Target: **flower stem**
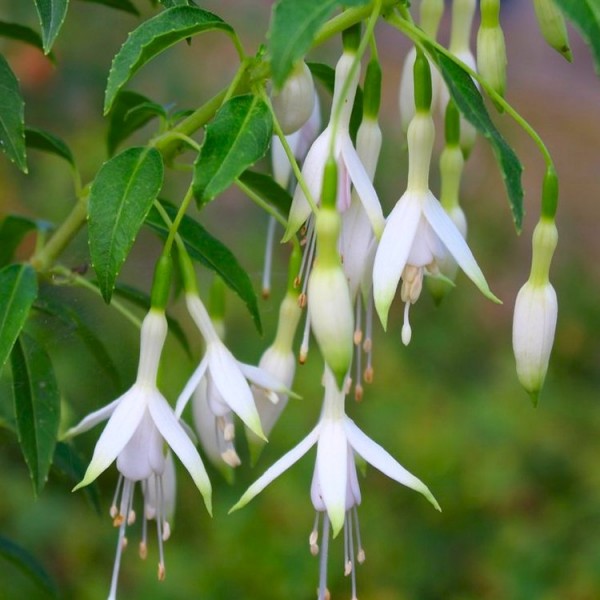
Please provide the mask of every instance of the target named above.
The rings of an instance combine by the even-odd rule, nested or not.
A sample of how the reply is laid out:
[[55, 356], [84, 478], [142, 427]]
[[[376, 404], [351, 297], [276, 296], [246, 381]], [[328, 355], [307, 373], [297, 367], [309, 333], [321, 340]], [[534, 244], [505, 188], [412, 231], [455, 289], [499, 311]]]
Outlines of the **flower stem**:
[[88, 194], [85, 194], [79, 198], [70, 213], [44, 246], [31, 257], [30, 262], [36, 271], [44, 272], [48, 270], [53, 264], [56, 259], [79, 231], [84, 224], [87, 217]]
[[433, 47], [442, 54], [459, 66], [481, 85], [489, 97], [507, 113], [531, 138], [539, 149], [548, 168], [554, 168], [553, 160], [547, 148], [541, 138], [529, 123], [500, 95], [477, 73], [452, 53], [427, 35], [416, 26], [396, 14], [392, 13], [387, 18], [388, 22], [394, 27], [404, 33], [420, 46], [423, 41]]

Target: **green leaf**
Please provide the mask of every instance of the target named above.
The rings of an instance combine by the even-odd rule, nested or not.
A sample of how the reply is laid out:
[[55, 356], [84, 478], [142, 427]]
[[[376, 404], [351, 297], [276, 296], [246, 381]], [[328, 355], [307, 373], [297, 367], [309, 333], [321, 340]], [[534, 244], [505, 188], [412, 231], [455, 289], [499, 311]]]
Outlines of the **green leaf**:
[[[330, 66], [325, 64], [312, 62], [307, 64], [313, 76], [323, 84], [329, 93], [333, 95], [335, 82], [335, 70]], [[356, 92], [355, 99], [350, 122], [350, 133], [351, 137], [355, 142], [358, 129], [362, 120], [363, 110], [363, 92], [359, 85]]]
[[118, 9], [131, 14], [138, 16], [139, 12], [133, 3], [129, 0], [81, 0], [89, 3], [93, 3], [107, 6], [108, 7]]
[[504, 180], [513, 217], [517, 231], [521, 231], [524, 213], [523, 204], [523, 191], [521, 179], [522, 167], [518, 157], [510, 146], [501, 135], [490, 118], [483, 101], [482, 97], [468, 73], [449, 58], [427, 44], [427, 49], [439, 66], [444, 79], [457, 106], [461, 112], [491, 144]]
[[117, 276], [131, 248], [151, 206], [162, 186], [164, 169], [160, 153], [154, 148], [135, 147], [125, 151], [104, 163], [91, 186], [88, 211], [89, 241], [92, 264], [98, 278], [100, 290], [106, 302], [110, 300]]
[[36, 495], [40, 493], [46, 482], [57, 439], [60, 417], [60, 395], [50, 359], [44, 349], [32, 338], [22, 333], [14, 346], [11, 355], [13, 382], [13, 389], [18, 436], [22, 451], [30, 473]]
[[[146, 312], [150, 310], [151, 306], [151, 297], [140, 290], [124, 284], [117, 284], [115, 288], [114, 293], [118, 296], [141, 308]], [[188, 355], [192, 356], [188, 340], [184, 331], [179, 322], [171, 317], [167, 314], [168, 329], [174, 336]]]
[[[29, 27], [18, 24], [0, 21], [0, 36], [20, 41], [28, 44], [37, 48], [43, 52], [44, 48], [42, 39], [38, 33]], [[48, 57], [54, 62], [54, 58], [51, 52]]]
[[356, 7], [369, 4], [370, 0], [280, 0], [275, 4], [268, 35], [271, 60], [271, 73], [273, 82], [276, 88], [281, 88], [295, 63], [302, 58], [310, 49], [315, 36], [319, 29], [327, 20], [335, 8], [342, 6], [349, 7]]
[[269, 147], [272, 135], [272, 118], [268, 107], [262, 99], [253, 95], [243, 95], [232, 98], [222, 106], [211, 123], [207, 125], [203, 144], [194, 166], [194, 180], [193, 185], [195, 197], [200, 205], [209, 202], [222, 192], [247, 168], [263, 157]]
[[27, 147], [53, 154], [65, 160], [75, 169], [75, 163], [73, 155], [68, 146], [58, 137], [46, 131], [35, 128], [26, 127], [25, 132], [25, 140]]
[[18, 81], [4, 57], [0, 53], [0, 146], [11, 161], [15, 163], [20, 170], [27, 173], [24, 127], [24, 103], [20, 91]]
[[31, 307], [37, 295], [37, 280], [35, 272], [30, 265], [12, 264], [0, 270], [0, 371], [1, 371], [27, 319]]
[[104, 115], [109, 112], [118, 92], [137, 71], [149, 61], [166, 49], [180, 41], [208, 30], [219, 29], [232, 34], [232, 28], [216, 15], [198, 8], [187, 6], [178, 6], [166, 10], [143, 23], [131, 33], [113, 60], [107, 84], [104, 107]]
[[171, 8], [177, 6], [185, 6], [187, 5], [192, 6], [196, 6], [195, 0], [159, 0], [162, 5], [166, 8]]
[[52, 229], [52, 225], [47, 222], [33, 219], [19, 215], [9, 215], [0, 223], [0, 267], [7, 265], [12, 259], [17, 248], [25, 236], [30, 232], [35, 230], [40, 231], [48, 231]]
[[[72, 483], [71, 488], [82, 480], [86, 471], [87, 465], [71, 445], [64, 442], [57, 442], [52, 463], [54, 468], [68, 478]], [[85, 486], [84, 490], [97, 514], [101, 513], [100, 499], [96, 482], [92, 482], [92, 484]]]
[[120, 143], [157, 116], [166, 116], [166, 113], [161, 106], [151, 101], [146, 97], [133, 91], [121, 90], [117, 95], [110, 113], [110, 118], [107, 139], [107, 146], [109, 155], [113, 155]]
[[600, 76], [600, 0], [554, 0], [556, 4], [579, 31], [584, 39], [590, 47], [594, 58], [597, 72]]
[[93, 329], [85, 322], [80, 314], [73, 308], [60, 299], [55, 299], [46, 295], [45, 297], [39, 297], [34, 304], [34, 308], [39, 311], [43, 312], [56, 318], [64, 325], [74, 330], [96, 360], [101, 371], [110, 381], [115, 390], [122, 389], [122, 383], [120, 379], [118, 368], [106, 348], [104, 344]]
[[42, 590], [49, 596], [53, 598], [58, 598], [58, 590], [55, 583], [38, 560], [29, 552], [4, 536], [0, 536], [0, 556], [9, 561], [37, 585]]
[[290, 193], [279, 185], [270, 175], [249, 170], [247, 170], [239, 176], [239, 180], [272, 206], [285, 218], [287, 218], [292, 200]]
[[[182, 220], [178, 232], [183, 240], [191, 258], [201, 263], [219, 275], [232, 291], [236, 293], [246, 305], [253, 319], [258, 331], [262, 334], [262, 328], [256, 295], [251, 281], [248, 275], [228, 248], [218, 240], [209, 234], [197, 221], [186, 215]], [[168, 234], [168, 229], [165, 225], [157, 210], [153, 207], [146, 220], [146, 224], [159, 234], [164, 240]], [[177, 213], [177, 208], [169, 204], [162, 204], [172, 221]]]
[[67, 13], [69, 0], [34, 0], [37, 10], [42, 31], [43, 47], [45, 54], [49, 53], [60, 30], [64, 22]]

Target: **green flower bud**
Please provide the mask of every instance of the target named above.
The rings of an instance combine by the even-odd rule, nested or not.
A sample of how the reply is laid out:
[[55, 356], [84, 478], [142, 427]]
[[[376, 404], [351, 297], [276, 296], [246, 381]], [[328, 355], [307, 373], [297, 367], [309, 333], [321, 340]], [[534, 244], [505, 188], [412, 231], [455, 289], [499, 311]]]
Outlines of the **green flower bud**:
[[572, 62], [572, 54], [569, 44], [568, 35], [564, 18], [560, 11], [553, 0], [534, 0], [534, 7], [541, 33], [548, 44], [564, 56], [567, 61]]
[[482, 0], [481, 5], [482, 20], [477, 39], [477, 62], [479, 73], [496, 92], [503, 97], [506, 85], [506, 52], [504, 35], [499, 23], [499, 0]]
[[340, 215], [333, 209], [322, 208], [316, 216], [317, 256], [309, 279], [307, 291], [309, 316], [312, 330], [325, 361], [334, 374], [340, 390], [351, 365], [353, 353], [354, 320], [349, 288], [347, 279], [342, 267], [337, 248], [337, 244], [341, 223]]

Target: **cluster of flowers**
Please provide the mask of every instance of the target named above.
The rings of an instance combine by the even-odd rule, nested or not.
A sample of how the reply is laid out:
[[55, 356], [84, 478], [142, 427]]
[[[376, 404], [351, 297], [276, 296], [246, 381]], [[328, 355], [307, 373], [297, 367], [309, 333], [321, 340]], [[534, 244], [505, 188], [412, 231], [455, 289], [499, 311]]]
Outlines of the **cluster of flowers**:
[[[227, 349], [198, 294], [190, 259], [181, 253], [187, 308], [205, 343], [205, 354], [172, 408], [157, 387], [157, 372], [167, 332], [165, 286], [168, 290], [170, 259], [163, 256], [157, 265], [153, 306], [142, 324], [137, 381], [123, 396], [92, 414], [65, 434], [70, 438], [108, 418], [84, 478], [77, 487], [88, 485], [115, 461], [120, 475], [110, 515], [120, 532], [109, 598], [115, 598], [121, 553], [126, 544], [126, 527], [136, 519], [133, 503], [135, 482], [140, 482], [143, 496], [143, 525], [140, 555], [145, 558], [147, 521], [156, 520], [159, 549], [158, 579], [165, 577], [163, 543], [170, 535], [169, 519], [174, 506], [175, 486], [171, 450], [189, 471], [211, 513], [211, 485], [195, 443], [196, 435], [180, 418], [191, 397], [198, 436], [209, 459], [225, 468], [239, 466], [233, 417], [237, 415], [245, 425], [251, 453], [255, 459], [286, 404], [295, 373], [294, 339], [304, 306], [308, 306], [299, 362], [305, 361], [311, 330], [325, 361], [323, 411], [313, 431], [262, 475], [231, 510], [242, 507], [316, 444], [318, 450], [310, 494], [317, 516], [309, 538], [311, 553], [318, 554], [319, 526], [322, 522], [319, 600], [327, 598], [327, 551], [329, 536], [344, 530], [345, 574], [352, 575], [352, 599], [357, 597], [354, 565], [365, 560], [355, 508], [362, 502], [355, 462], [356, 454], [394, 480], [423, 494], [438, 511], [439, 505], [427, 487], [359, 429], [346, 414], [345, 401], [353, 383], [357, 400], [363, 396], [362, 380], [372, 381], [372, 324], [374, 307], [385, 329], [398, 285], [405, 308], [402, 341], [410, 343], [409, 308], [420, 296], [426, 275], [431, 292], [438, 298], [450, 291], [459, 266], [487, 298], [497, 301], [466, 242], [466, 217], [458, 202], [462, 168], [474, 141], [475, 129], [462, 119], [449, 97], [441, 79], [422, 52], [415, 48], [407, 57], [400, 90], [400, 110], [408, 141], [409, 168], [407, 187], [386, 220], [372, 183], [383, 138], [378, 122], [381, 73], [376, 58], [370, 61], [364, 78], [363, 117], [353, 145], [350, 133], [350, 120], [361, 73], [355, 31], [345, 37], [344, 51], [335, 68], [335, 86], [329, 123], [319, 134], [320, 109], [309, 68], [301, 61], [272, 102], [286, 139], [274, 138], [272, 148], [274, 179], [284, 187], [291, 185], [290, 153], [303, 163], [302, 176], [295, 189], [284, 241], [304, 232], [303, 258], [294, 252], [290, 261], [291, 283], [281, 305], [276, 336], [256, 367], [238, 362]], [[532, 275], [516, 299], [513, 340], [519, 379], [534, 397], [542, 387], [553, 339], [558, 303], [547, 276], [557, 239], [553, 213], [545, 212], [534, 234]], [[498, 23], [498, 0], [482, 2], [483, 20], [478, 42], [480, 72], [500, 94], [504, 88], [504, 39]], [[454, 0], [451, 51], [474, 70], [476, 62], [468, 46], [476, 0]], [[429, 189], [429, 175], [435, 130], [431, 107], [443, 106], [446, 122], [446, 144], [440, 160], [442, 179], [441, 203]], [[422, 0], [421, 26], [434, 39], [443, 8], [443, 0]], [[555, 199], [558, 190], [552, 173], [546, 178], [544, 194]], [[272, 246], [274, 224], [270, 225], [268, 239]], [[268, 267], [263, 287], [269, 288]], [[363, 349], [368, 359], [363, 371]]]

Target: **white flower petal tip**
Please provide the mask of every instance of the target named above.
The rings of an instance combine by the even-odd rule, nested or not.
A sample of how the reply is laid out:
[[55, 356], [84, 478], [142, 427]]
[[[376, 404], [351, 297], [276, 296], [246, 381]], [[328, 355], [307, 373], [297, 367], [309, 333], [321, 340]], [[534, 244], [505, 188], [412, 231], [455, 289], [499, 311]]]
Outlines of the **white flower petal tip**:
[[428, 487], [423, 484], [422, 489], [414, 488], [419, 492], [429, 501], [438, 512], [443, 512], [438, 502], [428, 488]]

